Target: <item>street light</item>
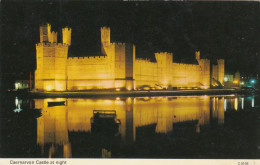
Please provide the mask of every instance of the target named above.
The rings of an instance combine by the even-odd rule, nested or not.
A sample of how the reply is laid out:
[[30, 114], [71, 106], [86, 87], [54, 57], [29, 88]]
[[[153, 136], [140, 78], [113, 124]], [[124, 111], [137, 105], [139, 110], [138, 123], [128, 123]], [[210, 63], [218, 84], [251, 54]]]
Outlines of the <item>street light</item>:
[[251, 81], [250, 79], [250, 84], [254, 85], [256, 82], [255, 78], [254, 80], [253, 78]]

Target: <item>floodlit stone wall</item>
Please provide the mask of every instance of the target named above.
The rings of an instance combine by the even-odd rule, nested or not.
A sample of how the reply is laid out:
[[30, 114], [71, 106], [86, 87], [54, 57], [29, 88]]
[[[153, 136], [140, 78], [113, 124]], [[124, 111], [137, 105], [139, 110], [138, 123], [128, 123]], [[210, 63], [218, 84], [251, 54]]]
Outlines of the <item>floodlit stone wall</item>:
[[210, 72], [210, 65], [209, 60], [203, 59], [198, 58], [198, 64], [189, 64], [177, 63], [173, 62], [173, 55], [170, 53], [165, 52], [161, 53], [155, 53], [156, 59], [157, 62], [152, 62], [146, 59], [136, 59], [135, 64], [136, 88], [141, 88], [147, 85], [151, 87], [158, 88], [164, 88], [166, 89], [174, 87], [180, 88], [184, 87], [193, 88], [209, 88]]
[[67, 64], [68, 46], [60, 43], [43, 43], [45, 42], [36, 44], [37, 64], [36, 66], [37, 68], [35, 72], [35, 87], [36, 89], [47, 90], [56, 90], [61, 91], [66, 90], [66, 76]]

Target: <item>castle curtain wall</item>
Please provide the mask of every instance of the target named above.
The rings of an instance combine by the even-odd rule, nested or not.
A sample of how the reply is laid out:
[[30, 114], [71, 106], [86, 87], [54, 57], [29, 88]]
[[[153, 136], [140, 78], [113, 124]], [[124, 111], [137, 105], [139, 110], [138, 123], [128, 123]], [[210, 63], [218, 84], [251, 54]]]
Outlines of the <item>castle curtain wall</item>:
[[200, 75], [202, 70], [200, 66], [199, 65], [187, 64], [177, 63], [173, 63], [171, 68], [172, 74], [171, 73], [172, 77], [171, 84], [173, 87], [201, 87], [201, 77]]
[[157, 82], [158, 78], [156, 77], [158, 76], [157, 69], [157, 64], [153, 62], [148, 61], [150, 60], [144, 60], [139, 59], [135, 60], [135, 69], [134, 67], [136, 87], [138, 88], [144, 85], [153, 86], [158, 83]]
[[173, 60], [173, 55], [170, 53], [163, 52], [165, 53], [157, 53], [155, 54], [157, 62], [151, 62], [148, 60], [137, 59], [135, 63], [135, 67], [136, 87], [141, 88], [145, 86], [149, 86], [157, 88], [166, 88], [166, 89], [174, 87], [179, 87], [177, 88], [186, 87], [190, 87], [190, 88], [194, 87], [200, 88], [209, 87], [209, 83], [210, 73], [208, 63], [205, 64], [203, 60], [197, 65], [191, 64], [176, 63], [172, 62]]

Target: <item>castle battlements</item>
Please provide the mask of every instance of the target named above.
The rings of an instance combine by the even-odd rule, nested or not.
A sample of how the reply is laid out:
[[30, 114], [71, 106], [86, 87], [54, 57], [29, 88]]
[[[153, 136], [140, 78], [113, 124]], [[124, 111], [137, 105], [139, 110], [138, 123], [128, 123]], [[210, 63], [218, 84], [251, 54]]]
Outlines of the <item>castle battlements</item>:
[[72, 30], [69, 26], [65, 26], [67, 27], [61, 28], [63, 29]]
[[173, 53], [169, 52], [156, 52], [155, 54], [168, 55], [173, 55]]
[[150, 62], [152, 61], [148, 58], [136, 58], [136, 62], [140, 62], [149, 63], [157, 63], [155, 62]]
[[104, 26], [99, 29], [104, 30], [108, 30], [109, 29], [110, 31], [110, 27], [106, 26]]
[[36, 46], [51, 47], [59, 47], [70, 46], [68, 44], [58, 43], [43, 42], [42, 42], [38, 43], [37, 42]]
[[67, 59], [68, 65], [80, 65], [85, 64], [83, 65], [92, 64], [103, 65], [107, 63], [107, 57], [103, 56], [88, 56], [84, 57], [70, 57]]
[[83, 60], [94, 60], [92, 59], [96, 60], [94, 59], [99, 60], [103, 60], [108, 57], [104, 56], [85, 56], [83, 57], [68, 57], [68, 60], [78, 60], [76, 59]]
[[83, 57], [79, 56], [77, 57], [68, 57], [68, 59], [92, 59], [90, 58], [99, 59], [106, 58], [106, 56], [81, 56]]
[[110, 43], [109, 46], [111, 47], [115, 47], [116, 45], [116, 43], [114, 42], [112, 43]]
[[127, 43], [115, 42], [113, 43], [116, 45], [121, 46], [125, 46], [126, 44]]

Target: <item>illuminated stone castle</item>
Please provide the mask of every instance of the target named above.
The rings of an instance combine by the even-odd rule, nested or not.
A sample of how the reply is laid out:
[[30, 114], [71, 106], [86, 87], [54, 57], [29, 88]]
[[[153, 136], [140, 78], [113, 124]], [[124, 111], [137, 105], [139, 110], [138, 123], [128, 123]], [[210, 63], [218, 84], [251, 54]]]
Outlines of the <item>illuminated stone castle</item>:
[[57, 43], [57, 33], [51, 30], [51, 24], [47, 24], [40, 26], [40, 43], [36, 43], [37, 67], [35, 73], [35, 89], [42, 91], [55, 91], [78, 90], [101, 89], [109, 89], [134, 90], [146, 87], [154, 89], [188, 88], [200, 88], [207, 89], [212, 85], [214, 86], [223, 84], [224, 76], [224, 59], [217, 60], [216, 65], [211, 65], [209, 59], [201, 59], [199, 51], [195, 52], [195, 57], [198, 63], [199, 64], [187, 64], [174, 62], [173, 55], [172, 53], [163, 52], [155, 53], [156, 62], [142, 59], [136, 59], [135, 50], [135, 45], [124, 43], [111, 43], [110, 38], [110, 27], [103, 27], [100, 29], [101, 33], [101, 55], [81, 57], [68, 57], [68, 49], [71, 44], [71, 29], [66, 27], [62, 29], [62, 43]]

